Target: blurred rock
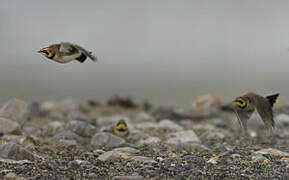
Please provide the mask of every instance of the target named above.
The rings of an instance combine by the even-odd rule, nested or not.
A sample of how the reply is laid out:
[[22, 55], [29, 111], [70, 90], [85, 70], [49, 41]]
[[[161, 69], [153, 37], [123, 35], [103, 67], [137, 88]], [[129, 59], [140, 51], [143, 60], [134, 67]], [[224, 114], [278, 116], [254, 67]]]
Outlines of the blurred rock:
[[275, 121], [277, 126], [282, 128], [287, 127], [289, 126], [289, 115], [285, 114], [280, 114], [275, 117]]
[[55, 139], [59, 139], [60, 141], [60, 139], [69, 140], [75, 140], [79, 143], [81, 144], [85, 144], [86, 143], [84, 138], [76, 134], [75, 133], [68, 130], [63, 130], [65, 131], [62, 131], [58, 133], [53, 136]]
[[39, 157], [23, 148], [19, 145], [12, 143], [6, 143], [8, 144], [4, 144], [0, 145], [0, 157], [3, 158], [15, 160], [30, 160], [32, 161], [36, 159], [39, 159]]
[[265, 155], [268, 154], [274, 156], [289, 157], [289, 153], [287, 152], [283, 152], [279, 150], [271, 148], [266, 148], [268, 149], [262, 149], [258, 151], [254, 152], [256, 153]]
[[161, 120], [157, 126], [157, 128], [172, 129], [170, 130], [179, 131], [183, 131], [184, 129], [183, 127], [170, 120], [162, 120], [162, 122]]
[[0, 118], [0, 132], [4, 134], [17, 134], [17, 135], [21, 134], [20, 127], [20, 126], [17, 122], [1, 117]]
[[253, 161], [253, 162], [257, 162], [262, 163], [265, 161], [269, 161], [270, 160], [261, 154], [259, 153], [252, 153], [251, 157]]
[[110, 133], [102, 132], [94, 135], [91, 140], [91, 145], [97, 147], [105, 147], [110, 148], [119, 147], [125, 144], [126, 141], [123, 139]]
[[115, 95], [115, 96], [111, 98], [107, 101], [107, 105], [112, 106], [117, 106], [130, 109], [131, 108], [136, 108], [140, 107], [129, 97], [125, 98], [124, 97], [120, 97], [117, 95]]
[[187, 113], [178, 111], [174, 108], [169, 106], [161, 106], [154, 109], [152, 110], [152, 114], [157, 120], [166, 119], [180, 120], [189, 119], [199, 119], [203, 117], [198, 116], [193, 116]]
[[50, 122], [43, 127], [42, 129], [42, 133], [46, 136], [52, 136], [56, 134], [64, 131], [65, 130], [65, 126], [64, 128], [65, 124], [62, 122], [57, 121], [53, 121], [51, 122]]
[[112, 150], [114, 151], [125, 152], [133, 154], [136, 154], [140, 152], [140, 151], [134, 148], [128, 147], [119, 147], [121, 148], [116, 148]]
[[[231, 136], [232, 134], [227, 131], [223, 130], [224, 131], [212, 130], [208, 130], [202, 134], [201, 137], [204, 138], [208, 139], [209, 140], [221, 140], [225, 138], [227, 136]], [[227, 135], [224, 134], [227, 133]]]
[[190, 130], [186, 131], [181, 131], [173, 133], [168, 134], [168, 138], [167, 143], [170, 144], [181, 144], [185, 143], [190, 144], [195, 143], [199, 143], [201, 142], [199, 138], [195, 133], [194, 131]]
[[98, 160], [103, 161], [116, 161], [122, 159], [128, 159], [130, 154], [129, 154], [125, 152], [113, 151], [109, 151], [107, 152], [106, 152], [102, 154], [98, 157]]
[[223, 103], [221, 97], [217, 95], [213, 94], [205, 94], [207, 95], [203, 95], [199, 96], [193, 100], [192, 105], [193, 110], [197, 112], [210, 113], [208, 112], [212, 109], [219, 108]]
[[139, 141], [139, 144], [152, 144], [159, 143], [161, 141], [160, 138], [156, 137], [149, 137], [145, 139]]
[[88, 123], [83, 121], [78, 121], [75, 120], [71, 121], [66, 124], [65, 125], [65, 129], [67, 129], [81, 136], [86, 137], [92, 137], [96, 132], [96, 127]]
[[89, 120], [88, 116], [80, 111], [76, 110], [78, 111], [71, 111], [67, 113], [67, 118], [69, 119], [83, 121], [89, 121]]
[[28, 117], [41, 117], [47, 114], [46, 113], [40, 106], [40, 103], [35, 101], [30, 103], [29, 102], [28, 109]]
[[27, 103], [21, 100], [14, 98], [4, 104], [2, 108], [0, 110], [0, 117], [4, 117], [8, 119], [10, 119], [16, 121], [21, 125], [22, 124], [27, 120], [27, 116], [29, 112], [28, 105]]
[[18, 175], [13, 172], [10, 172], [4, 176], [4, 180], [28, 180], [28, 179], [24, 177], [16, 176]]
[[213, 120], [213, 124], [218, 128], [223, 128], [224, 129], [228, 127], [228, 122], [226, 122], [226, 121], [222, 119], [217, 118]]
[[63, 149], [73, 148], [77, 147], [77, 142], [74, 140], [70, 140], [60, 139], [57, 144], [57, 146], [56, 144], [57, 148], [65, 148]]

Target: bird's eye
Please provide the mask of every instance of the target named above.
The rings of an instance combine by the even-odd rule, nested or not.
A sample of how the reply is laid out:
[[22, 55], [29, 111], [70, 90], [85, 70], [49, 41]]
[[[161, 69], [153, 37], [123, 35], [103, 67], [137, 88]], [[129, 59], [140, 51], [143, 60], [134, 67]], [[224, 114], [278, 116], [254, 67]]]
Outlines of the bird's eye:
[[243, 109], [246, 108], [247, 104], [247, 102], [242, 98], [236, 98], [235, 101], [234, 100], [236, 106], [238, 106], [238, 107]]

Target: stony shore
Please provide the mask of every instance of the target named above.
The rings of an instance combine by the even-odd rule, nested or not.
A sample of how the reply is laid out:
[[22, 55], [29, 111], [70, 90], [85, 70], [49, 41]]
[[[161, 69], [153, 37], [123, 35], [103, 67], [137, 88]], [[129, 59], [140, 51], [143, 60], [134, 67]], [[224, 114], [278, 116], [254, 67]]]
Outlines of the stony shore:
[[[112, 179], [116, 180], [151, 179], [289, 179], [289, 106], [277, 106], [274, 110], [277, 127], [271, 135], [267, 135], [258, 116], [254, 116], [249, 122], [249, 137], [241, 137], [239, 126], [234, 115], [220, 108], [221, 103], [212, 103], [214, 100], [206, 100], [207, 104], [201, 108], [194, 106], [188, 110], [165, 106], [154, 107], [147, 102], [138, 103], [128, 98], [115, 97], [102, 104], [95, 99], [79, 102], [70, 99], [57, 102], [50, 101], [42, 102], [27, 102], [17, 99], [13, 99], [3, 104], [0, 110], [0, 177], [6, 179]], [[124, 120], [128, 126], [130, 134], [126, 137], [119, 137], [111, 132], [111, 127], [115, 126], [119, 120]]]

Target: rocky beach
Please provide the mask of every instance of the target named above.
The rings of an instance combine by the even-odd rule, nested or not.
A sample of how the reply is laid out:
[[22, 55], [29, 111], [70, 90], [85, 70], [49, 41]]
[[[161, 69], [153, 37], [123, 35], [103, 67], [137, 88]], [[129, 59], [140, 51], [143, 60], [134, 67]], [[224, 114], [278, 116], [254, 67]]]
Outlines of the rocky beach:
[[[137, 102], [130, 98], [115, 96], [104, 102], [99, 102], [96, 98], [83, 101], [76, 101], [72, 99], [67, 99], [58, 101], [28, 102], [14, 98], [2, 104], [0, 111], [0, 179], [109, 179], [120, 180], [163, 179], [289, 179], [289, 106], [283, 105], [277, 105], [274, 109], [274, 114], [277, 126], [273, 133], [268, 135], [263, 127], [263, 123], [255, 113], [248, 123], [249, 134], [247, 138], [241, 135], [240, 128], [235, 115], [222, 107], [224, 104], [217, 95], [204, 95], [194, 100], [191, 107], [185, 109], [168, 106], [153, 106], [148, 101], [142, 102]], [[112, 130], [121, 119], [127, 124], [129, 135], [123, 137]]]

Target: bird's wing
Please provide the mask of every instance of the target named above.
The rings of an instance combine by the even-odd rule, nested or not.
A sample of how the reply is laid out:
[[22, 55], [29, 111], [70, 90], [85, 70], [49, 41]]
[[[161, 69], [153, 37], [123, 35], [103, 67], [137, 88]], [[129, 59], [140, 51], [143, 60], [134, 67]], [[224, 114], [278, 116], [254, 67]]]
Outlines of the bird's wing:
[[61, 42], [60, 45], [59, 51], [63, 53], [70, 53], [75, 51], [77, 49], [73, 46], [74, 45], [68, 42]]
[[275, 125], [274, 119], [273, 118], [273, 114], [272, 107], [269, 101], [266, 99], [262, 97], [255, 97], [257, 98], [255, 104], [256, 102], [256, 107], [257, 111], [262, 119], [265, 125], [265, 126], [269, 127], [273, 129]]
[[234, 109], [234, 111], [237, 117], [239, 123], [244, 133], [248, 132], [247, 131], [247, 122], [250, 118], [254, 111], [255, 110], [244, 110]]
[[79, 50], [80, 51], [85, 55], [89, 57], [91, 60], [96, 61], [97, 61], [97, 59], [93, 54], [92, 56], [92, 52], [87, 51], [86, 49], [76, 44], [74, 44], [67, 42], [61, 42], [60, 51], [64, 52], [68, 52], [66, 51], [70, 52], [74, 50], [75, 49]]

